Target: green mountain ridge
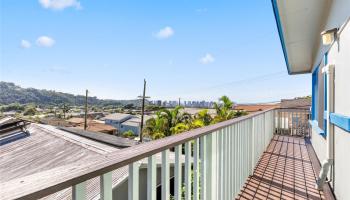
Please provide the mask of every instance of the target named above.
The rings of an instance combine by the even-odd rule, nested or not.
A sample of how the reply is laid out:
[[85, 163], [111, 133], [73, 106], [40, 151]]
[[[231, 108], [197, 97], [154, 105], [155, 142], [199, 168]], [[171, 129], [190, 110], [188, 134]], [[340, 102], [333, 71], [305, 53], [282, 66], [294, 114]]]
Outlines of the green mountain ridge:
[[[14, 103], [24, 104], [28, 104], [33, 103], [37, 105], [46, 106], [54, 106], [63, 104], [80, 106], [84, 105], [85, 101], [85, 96], [81, 95], [75, 95], [68, 93], [59, 92], [52, 90], [39, 89], [31, 88], [23, 88], [10, 82], [6, 82], [0, 81], [0, 104], [6, 105]], [[119, 100], [103, 99], [99, 99], [96, 97], [88, 97], [88, 104], [98, 106], [123, 106], [129, 104], [133, 104], [139, 106], [141, 102], [137, 99], [133, 100]]]

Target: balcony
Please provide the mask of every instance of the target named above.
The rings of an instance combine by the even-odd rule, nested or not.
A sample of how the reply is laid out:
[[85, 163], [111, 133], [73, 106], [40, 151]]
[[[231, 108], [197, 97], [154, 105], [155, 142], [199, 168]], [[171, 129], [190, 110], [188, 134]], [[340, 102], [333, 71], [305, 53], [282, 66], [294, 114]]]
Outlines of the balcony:
[[[128, 199], [132, 200], [141, 199], [169, 199], [173, 197], [177, 200], [184, 199], [269, 199], [334, 199], [327, 183], [322, 192], [314, 189], [316, 176], [321, 168], [309, 141], [310, 131], [308, 127], [309, 111], [298, 109], [270, 109], [213, 125], [162, 139], [145, 143], [107, 154], [101, 158], [93, 158], [56, 168], [0, 183], [0, 199], [37, 199], [41, 198], [52, 199], [62, 191], [68, 191], [70, 195], [66, 199], [117, 199], [122, 195], [114, 191], [115, 184], [112, 171], [118, 170], [127, 175], [128, 189]], [[140, 160], [146, 161], [147, 178], [146, 191], [140, 190]], [[157, 174], [157, 159], [161, 165], [161, 172]], [[97, 192], [98, 196], [90, 197], [91, 190]], [[90, 185], [93, 178], [95, 185]], [[160, 185], [156, 182], [160, 177]]]

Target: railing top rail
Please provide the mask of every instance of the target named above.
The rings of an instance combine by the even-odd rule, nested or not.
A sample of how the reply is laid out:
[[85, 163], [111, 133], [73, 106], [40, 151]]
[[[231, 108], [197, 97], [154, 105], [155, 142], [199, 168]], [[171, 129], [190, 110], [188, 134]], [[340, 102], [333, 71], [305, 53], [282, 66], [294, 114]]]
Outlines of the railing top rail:
[[310, 108], [298, 107], [292, 107], [288, 108], [275, 108], [278, 110], [299, 110], [306, 111], [310, 111]]
[[41, 198], [69, 187], [119, 168], [168, 149], [192, 140], [219, 130], [234, 124], [260, 115], [276, 109], [273, 108], [229, 120], [208, 126], [188, 131], [188, 132], [141, 144], [114, 152], [111, 153], [102, 158], [98, 157], [86, 161], [60, 167], [9, 181], [4, 183], [0, 183], [0, 199], [36, 199]]

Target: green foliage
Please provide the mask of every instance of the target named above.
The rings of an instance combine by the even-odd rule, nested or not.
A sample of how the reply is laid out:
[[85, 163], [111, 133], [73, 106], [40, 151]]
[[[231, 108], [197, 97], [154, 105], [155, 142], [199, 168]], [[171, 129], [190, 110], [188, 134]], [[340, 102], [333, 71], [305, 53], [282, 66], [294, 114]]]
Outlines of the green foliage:
[[175, 126], [170, 128], [170, 129], [172, 133], [172, 134], [176, 134], [184, 132], [190, 130], [190, 126], [186, 124], [181, 122], [182, 123], [177, 123]]
[[[67, 93], [57, 92], [53, 90], [41, 90], [33, 88], [22, 88], [13, 83], [5, 82], [0, 81], [0, 104], [8, 105], [15, 103], [22, 104], [35, 103], [36, 105], [45, 106], [43, 107], [55, 106], [65, 104], [70, 105], [83, 106], [85, 103], [85, 95], [75, 95]], [[88, 105], [94, 105], [98, 107], [104, 107], [109, 106], [120, 107], [128, 104], [132, 104], [138, 107], [142, 104], [140, 100], [105, 100], [97, 99], [97, 97], [88, 97]]]
[[146, 105], [145, 108], [145, 110], [150, 111], [158, 111], [162, 109], [163, 109], [163, 107], [155, 105]]
[[196, 121], [200, 121], [203, 122], [204, 127], [205, 126], [209, 125], [212, 121], [213, 120], [209, 113], [208, 114], [208, 110], [206, 109], [204, 109], [202, 110], [197, 113], [196, 113], [195, 117]]
[[237, 110], [234, 114], [235, 117], [238, 117], [243, 116], [248, 114], [248, 112], [242, 110], [242, 112], [240, 109], [238, 112]]
[[213, 120], [212, 123], [216, 123], [224, 121], [231, 119], [235, 117], [235, 113], [232, 109], [233, 103], [227, 96], [221, 96], [223, 97], [219, 98], [219, 103], [214, 103], [214, 107], [216, 111], [216, 115]]
[[147, 135], [153, 139], [157, 139], [165, 137], [176, 134], [182, 133], [188, 131], [192, 129], [199, 128], [227, 120], [247, 114], [246, 112], [242, 111], [236, 111], [236, 112], [232, 110], [233, 103], [227, 96], [223, 96], [219, 99], [219, 103], [215, 103], [216, 115], [214, 118], [209, 114], [207, 109], [202, 110], [195, 114], [193, 117], [189, 114], [183, 111], [184, 108], [182, 106], [178, 106], [171, 110], [163, 108], [156, 112], [156, 117], [147, 120], [143, 133]]
[[8, 105], [4, 105], [0, 106], [0, 112], [16, 111], [24, 111], [25, 107], [25, 105], [22, 105], [18, 103], [12, 103]]
[[27, 106], [24, 111], [23, 114], [25, 116], [32, 116], [36, 114], [36, 108], [33, 106]]
[[131, 130], [129, 130], [122, 133], [122, 135], [123, 137], [128, 138], [134, 138], [135, 136], [134, 132]]
[[127, 109], [135, 109], [136, 108], [134, 104], [130, 103], [130, 104], [123, 105], [125, 106], [122, 108]]

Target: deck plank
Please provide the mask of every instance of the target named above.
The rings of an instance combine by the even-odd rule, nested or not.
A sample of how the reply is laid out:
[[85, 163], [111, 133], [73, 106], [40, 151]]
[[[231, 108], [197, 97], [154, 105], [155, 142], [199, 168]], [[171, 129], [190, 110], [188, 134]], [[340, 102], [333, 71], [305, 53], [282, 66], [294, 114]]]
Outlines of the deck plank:
[[313, 163], [310, 158], [308, 146], [303, 137], [281, 136], [275, 135], [266, 150], [263, 154], [254, 170], [253, 175], [248, 178], [244, 186], [236, 199], [311, 199], [318, 200], [327, 199], [323, 191], [319, 191], [315, 189], [316, 173], [313, 167]]

